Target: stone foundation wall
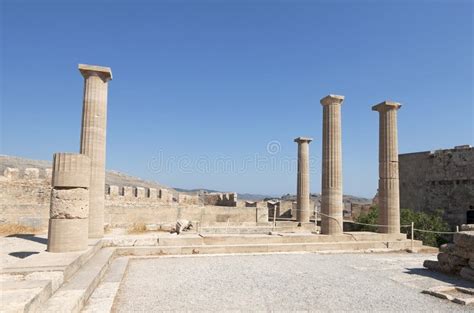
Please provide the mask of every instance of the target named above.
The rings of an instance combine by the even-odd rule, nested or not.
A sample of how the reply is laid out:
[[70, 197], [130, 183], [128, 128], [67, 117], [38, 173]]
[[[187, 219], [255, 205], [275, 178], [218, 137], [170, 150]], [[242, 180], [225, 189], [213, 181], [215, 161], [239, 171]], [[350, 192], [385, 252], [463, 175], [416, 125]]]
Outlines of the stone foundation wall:
[[468, 211], [474, 210], [474, 148], [467, 146], [462, 146], [454, 149], [440, 150], [432, 152], [427, 151], [417, 153], [401, 154], [399, 156], [400, 192], [400, 204], [401, 208], [408, 208], [420, 211], [434, 211], [438, 209], [443, 210], [444, 218], [453, 228], [457, 225], [466, 224]]
[[[134, 223], [147, 223], [164, 224], [175, 223], [178, 218], [182, 218], [195, 221], [201, 221], [201, 225], [212, 225], [218, 223], [261, 223], [268, 222], [268, 210], [260, 207], [234, 207], [203, 205], [197, 195], [180, 194], [176, 198], [169, 189], [161, 189], [125, 186], [112, 186], [105, 187], [105, 224], [124, 227]], [[19, 224], [41, 229], [46, 229], [48, 225], [51, 195], [51, 170], [29, 169], [22, 171], [16, 169], [6, 168], [4, 175], [0, 175], [0, 223]]]
[[428, 260], [424, 262], [424, 266], [429, 269], [450, 274], [454, 274], [459, 275], [466, 279], [474, 281], [474, 231], [461, 231], [461, 232], [454, 234], [454, 243], [445, 244], [440, 247], [440, 252], [438, 255], [438, 261], [434, 261]]

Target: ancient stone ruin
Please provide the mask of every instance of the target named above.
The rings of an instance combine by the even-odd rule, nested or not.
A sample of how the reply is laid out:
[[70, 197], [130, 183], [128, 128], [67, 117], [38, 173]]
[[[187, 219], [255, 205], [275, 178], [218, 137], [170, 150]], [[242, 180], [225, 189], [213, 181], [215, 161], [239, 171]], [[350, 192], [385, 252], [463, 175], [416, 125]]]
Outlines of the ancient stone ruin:
[[437, 257], [438, 261], [426, 260], [423, 265], [427, 268], [432, 270], [450, 274], [460, 275], [462, 277], [469, 280], [474, 281], [474, 227], [466, 225], [464, 226], [466, 230], [454, 234], [454, 242], [442, 245], [440, 248], [440, 252]]

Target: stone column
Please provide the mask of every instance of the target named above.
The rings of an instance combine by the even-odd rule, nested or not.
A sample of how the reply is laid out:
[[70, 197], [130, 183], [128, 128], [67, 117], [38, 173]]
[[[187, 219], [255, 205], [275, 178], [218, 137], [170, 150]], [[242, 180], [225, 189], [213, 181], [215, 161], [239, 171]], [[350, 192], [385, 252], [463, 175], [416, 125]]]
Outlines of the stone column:
[[401, 106], [399, 103], [386, 101], [372, 107], [372, 111], [379, 111], [379, 189], [378, 193], [379, 211], [379, 218], [378, 223], [387, 227], [379, 227], [378, 231], [382, 233], [400, 233], [400, 216], [399, 193], [399, 176], [398, 153], [397, 115], [397, 111]]
[[91, 167], [89, 157], [81, 154], [55, 153], [53, 159], [53, 172], [48, 235], [48, 241], [47, 250], [50, 252], [64, 252], [81, 251], [87, 249], [88, 243], [89, 188]]
[[321, 207], [321, 234], [336, 235], [343, 233], [343, 204], [342, 181], [342, 154], [341, 131], [341, 105], [344, 100], [344, 96], [334, 95], [329, 95], [320, 100], [323, 107], [323, 133], [322, 156], [322, 184]]
[[108, 87], [108, 81], [112, 79], [111, 68], [105, 67], [95, 66], [80, 64], [79, 69], [84, 78], [84, 89], [83, 110], [81, 136], [81, 145], [80, 152], [90, 157], [91, 163], [90, 196], [89, 238], [99, 238], [103, 236], [104, 232], [104, 213], [105, 191], [105, 170], [106, 148], [107, 97]]
[[312, 138], [298, 137], [294, 141], [298, 143], [298, 162], [297, 185], [297, 210], [296, 214], [298, 223], [308, 223], [310, 220], [311, 211], [310, 208], [310, 192], [309, 149], [309, 144], [312, 140]]

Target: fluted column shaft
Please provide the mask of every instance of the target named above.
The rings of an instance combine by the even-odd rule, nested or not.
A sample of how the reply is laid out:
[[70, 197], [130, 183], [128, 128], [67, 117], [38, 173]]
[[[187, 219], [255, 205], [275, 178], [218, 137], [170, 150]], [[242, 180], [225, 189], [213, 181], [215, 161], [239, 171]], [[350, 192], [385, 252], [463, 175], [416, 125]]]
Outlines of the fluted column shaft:
[[341, 130], [341, 105], [344, 99], [343, 96], [330, 95], [320, 100], [323, 107], [323, 122], [322, 171], [321, 220], [321, 233], [331, 235], [341, 234], [343, 231], [343, 203], [342, 180], [342, 153]]
[[398, 152], [397, 110], [402, 106], [398, 103], [385, 101], [375, 106], [372, 109], [379, 112], [379, 190], [378, 194], [379, 202], [379, 216], [378, 223], [381, 225], [388, 225], [379, 227], [378, 231], [382, 233], [400, 233], [400, 216], [399, 193], [399, 175]]
[[309, 159], [309, 144], [312, 140], [311, 138], [297, 137], [294, 141], [298, 143], [298, 162], [297, 185], [297, 221], [301, 223], [308, 223], [310, 220], [311, 211], [310, 204], [310, 182]]
[[110, 69], [102, 67], [80, 65], [79, 68], [84, 78], [84, 88], [83, 109], [80, 152], [90, 157], [91, 163], [90, 196], [89, 227], [89, 238], [98, 238], [102, 237], [104, 233], [105, 171], [106, 149], [107, 100], [108, 88], [108, 81], [112, 78]]

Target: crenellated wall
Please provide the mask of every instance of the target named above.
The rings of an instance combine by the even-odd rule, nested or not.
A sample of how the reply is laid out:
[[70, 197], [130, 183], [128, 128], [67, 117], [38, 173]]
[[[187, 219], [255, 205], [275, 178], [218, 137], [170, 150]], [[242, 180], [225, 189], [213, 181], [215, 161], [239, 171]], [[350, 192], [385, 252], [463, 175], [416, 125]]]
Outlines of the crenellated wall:
[[[174, 196], [173, 190], [140, 187], [108, 185], [105, 188], [105, 223], [115, 227], [123, 227], [135, 223], [173, 224], [180, 218], [198, 221], [203, 225], [212, 225], [218, 223], [238, 224], [243, 223], [266, 223], [268, 219], [267, 210], [255, 207], [235, 207], [237, 202], [236, 194], [228, 194], [216, 205], [204, 205], [197, 195], [181, 193]], [[20, 224], [36, 228], [46, 228], [49, 216], [51, 185], [51, 169], [28, 168], [24, 170], [13, 168], [6, 168], [4, 172], [0, 177], [0, 223]], [[232, 207], [227, 205], [235, 203]]]
[[211, 193], [203, 195], [203, 200], [205, 205], [225, 206], [232, 207], [236, 207], [237, 205], [237, 193]]

